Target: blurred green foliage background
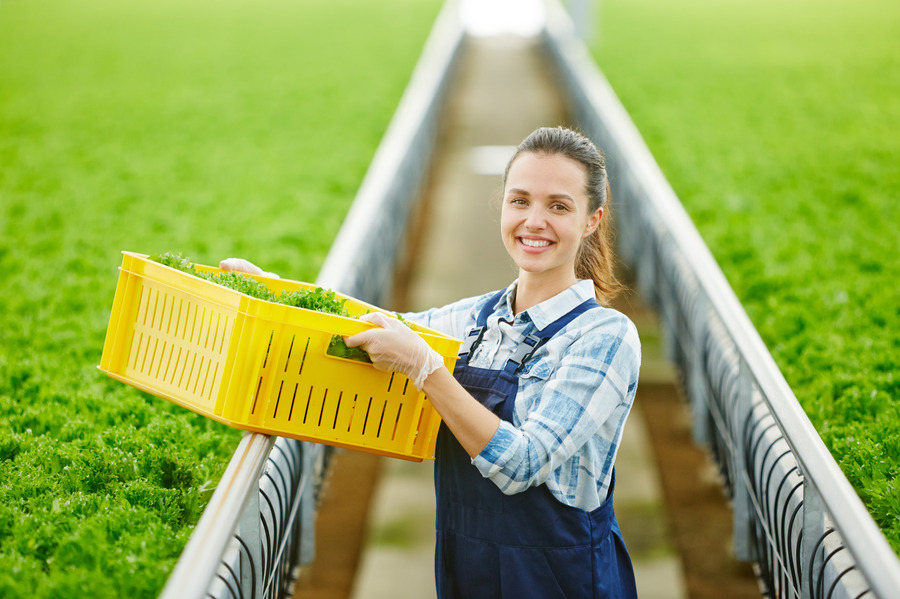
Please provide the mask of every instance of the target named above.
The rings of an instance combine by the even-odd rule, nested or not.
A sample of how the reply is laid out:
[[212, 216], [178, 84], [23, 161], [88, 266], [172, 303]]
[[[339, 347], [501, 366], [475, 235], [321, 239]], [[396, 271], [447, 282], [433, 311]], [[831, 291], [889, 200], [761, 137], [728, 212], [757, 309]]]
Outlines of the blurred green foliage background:
[[178, 252], [207, 265], [236, 254], [292, 279], [313, 280], [403, 92], [441, 3], [437, 0], [303, 0], [136, 0], [3, 0], [0, 7], [0, 339], [0, 596], [81, 597], [156, 596], [165, 580], [240, 438], [240, 433], [109, 379], [97, 370], [123, 249], [145, 253]]
[[753, 320], [808, 415], [896, 550], [900, 549], [900, 303], [900, 7], [890, 0], [677, 0], [603, 0], [593, 52]]
[[[402, 93], [439, 6], [440, 0], [259, 0], [137, 0], [1, 0], [0, 5], [0, 399], [0, 596], [156, 596], [239, 440], [240, 433], [108, 379], [97, 370], [122, 249], [148, 253], [175, 251], [207, 265], [237, 254], [292, 279], [313, 280]], [[900, 260], [898, 192], [900, 183], [900, 6], [887, 0], [796, 0], [603, 0], [594, 54], [715, 255], [815, 425], [895, 547], [900, 549], [900, 412]]]

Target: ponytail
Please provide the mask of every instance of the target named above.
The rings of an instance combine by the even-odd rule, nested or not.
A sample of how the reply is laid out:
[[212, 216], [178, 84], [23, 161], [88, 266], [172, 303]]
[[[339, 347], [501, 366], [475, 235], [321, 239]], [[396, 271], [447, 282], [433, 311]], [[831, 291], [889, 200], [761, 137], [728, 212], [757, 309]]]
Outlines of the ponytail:
[[609, 201], [610, 193], [610, 188], [607, 180], [605, 208], [598, 227], [592, 234], [583, 239], [575, 259], [575, 272], [577, 279], [592, 279], [596, 298], [601, 304], [607, 305], [624, 289], [615, 274], [615, 260], [613, 251], [612, 222], [611, 205]]

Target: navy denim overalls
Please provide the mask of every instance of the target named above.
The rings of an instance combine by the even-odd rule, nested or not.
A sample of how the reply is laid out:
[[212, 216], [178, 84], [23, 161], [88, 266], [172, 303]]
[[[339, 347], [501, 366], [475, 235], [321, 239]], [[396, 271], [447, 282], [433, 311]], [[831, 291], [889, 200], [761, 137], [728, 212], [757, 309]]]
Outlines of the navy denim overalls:
[[[449, 430], [442, 424], [437, 441], [435, 471], [437, 506], [436, 586], [439, 599], [474, 599], [637, 598], [633, 570], [613, 512], [612, 498], [614, 481], [603, 504], [590, 513], [558, 502], [544, 484], [513, 495], [504, 495], [491, 480], [483, 478]], [[518, 370], [538, 347], [579, 314], [599, 304], [591, 298], [555, 322], [525, 339], [501, 371], [468, 366], [469, 357], [481, 339], [488, 316], [503, 292], [489, 301], [478, 317], [476, 327], [469, 331], [454, 373], [458, 381], [477, 399], [502, 419], [511, 422], [518, 388]]]

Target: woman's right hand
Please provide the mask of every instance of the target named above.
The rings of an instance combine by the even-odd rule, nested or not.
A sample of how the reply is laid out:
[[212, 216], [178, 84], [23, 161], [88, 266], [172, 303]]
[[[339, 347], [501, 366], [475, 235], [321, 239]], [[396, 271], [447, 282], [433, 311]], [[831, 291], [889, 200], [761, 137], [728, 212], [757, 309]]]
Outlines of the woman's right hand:
[[254, 264], [244, 259], [238, 258], [228, 258], [221, 261], [219, 265], [219, 268], [225, 271], [241, 272], [255, 275], [259, 275], [274, 278], [280, 278], [280, 276], [274, 273], [264, 271]]
[[344, 339], [348, 347], [361, 346], [368, 354], [375, 368], [384, 371], [394, 371], [406, 375], [419, 391], [427, 377], [445, 364], [439, 354], [429, 346], [425, 340], [398, 319], [389, 317], [379, 312], [373, 312], [360, 316], [359, 321], [375, 324], [378, 328], [370, 329]]

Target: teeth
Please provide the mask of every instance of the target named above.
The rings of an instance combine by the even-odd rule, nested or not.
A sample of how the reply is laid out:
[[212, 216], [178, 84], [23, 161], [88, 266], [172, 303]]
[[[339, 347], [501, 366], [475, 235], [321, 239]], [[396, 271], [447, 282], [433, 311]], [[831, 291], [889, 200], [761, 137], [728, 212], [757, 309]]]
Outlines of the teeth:
[[541, 240], [533, 240], [521, 238], [522, 244], [532, 247], [545, 247], [551, 244], [549, 241]]

